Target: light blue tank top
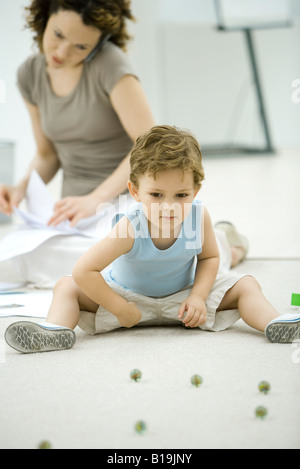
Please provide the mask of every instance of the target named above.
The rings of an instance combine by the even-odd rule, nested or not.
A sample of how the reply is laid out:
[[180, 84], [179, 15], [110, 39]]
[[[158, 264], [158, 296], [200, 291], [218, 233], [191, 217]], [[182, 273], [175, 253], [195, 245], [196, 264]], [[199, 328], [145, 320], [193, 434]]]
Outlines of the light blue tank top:
[[154, 245], [149, 233], [147, 219], [144, 213], [141, 203], [134, 204], [126, 215], [135, 230], [135, 240], [131, 251], [121, 256], [114, 261], [105, 276], [106, 280], [120, 285], [126, 289], [131, 290], [146, 296], [155, 297], [167, 296], [180, 290], [194, 282], [196, 262], [196, 256], [202, 251], [201, 228], [201, 220], [202, 202], [194, 200], [192, 204], [192, 209], [182, 225], [180, 233], [174, 244], [167, 249], [161, 250]]

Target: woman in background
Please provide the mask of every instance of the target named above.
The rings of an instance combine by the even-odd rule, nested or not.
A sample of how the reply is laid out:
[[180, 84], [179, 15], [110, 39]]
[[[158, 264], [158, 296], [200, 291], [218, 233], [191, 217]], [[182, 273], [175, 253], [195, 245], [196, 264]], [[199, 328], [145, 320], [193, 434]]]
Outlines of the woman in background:
[[49, 224], [56, 225], [64, 220], [69, 220], [73, 226], [81, 219], [95, 214], [98, 206], [113, 199], [126, 190], [129, 171], [129, 155], [133, 144], [139, 135], [154, 125], [153, 117], [141, 85], [125, 52], [129, 36], [125, 21], [133, 19], [129, 0], [33, 0], [27, 9], [29, 14], [27, 19], [40, 52], [31, 56], [18, 69], [18, 85], [28, 109], [36, 142], [37, 152], [25, 177], [15, 186], [0, 185], [0, 210], [7, 215], [11, 215], [13, 206], [19, 204], [24, 197], [31, 172], [35, 169], [46, 184], [52, 180], [60, 167], [63, 171], [62, 199], [57, 203]]
[[[16, 186], [0, 185], [0, 211], [8, 215], [24, 198], [31, 173], [35, 169], [46, 184], [52, 180], [61, 167], [63, 178], [61, 199], [55, 204], [53, 214], [47, 224], [54, 226], [67, 219], [74, 226], [82, 219], [98, 214], [101, 204], [117, 202], [118, 196], [126, 191], [129, 174], [129, 160], [132, 147], [138, 137], [155, 125], [154, 119], [140, 82], [126, 54], [126, 47], [130, 38], [127, 29], [127, 21], [134, 19], [130, 9], [130, 0], [33, 0], [27, 10], [27, 22], [34, 36], [40, 52], [29, 57], [18, 69], [18, 85], [31, 119], [37, 150], [26, 175]], [[34, 250], [14, 259], [18, 271], [26, 282], [38, 287], [51, 288], [60, 277], [71, 273], [74, 263], [97, 239], [57, 236], [45, 242]], [[247, 242], [230, 223], [224, 223], [218, 227], [223, 230], [217, 238], [225, 268], [230, 268], [242, 260], [247, 252]]]

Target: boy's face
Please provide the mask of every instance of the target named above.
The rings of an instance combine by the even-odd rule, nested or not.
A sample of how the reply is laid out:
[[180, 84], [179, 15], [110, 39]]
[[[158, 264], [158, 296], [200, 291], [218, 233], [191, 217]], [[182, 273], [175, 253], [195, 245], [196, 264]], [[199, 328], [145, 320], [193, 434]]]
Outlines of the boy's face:
[[188, 172], [184, 173], [178, 169], [159, 171], [155, 179], [151, 176], [145, 175], [139, 177], [139, 186], [135, 187], [129, 180], [128, 187], [130, 192], [135, 200], [143, 204], [144, 211], [148, 220], [151, 236], [154, 232], [159, 236], [165, 237], [172, 236], [176, 233], [176, 228], [180, 229], [182, 222], [186, 218], [190, 211], [192, 202], [198, 191], [194, 186], [194, 181], [192, 172]]

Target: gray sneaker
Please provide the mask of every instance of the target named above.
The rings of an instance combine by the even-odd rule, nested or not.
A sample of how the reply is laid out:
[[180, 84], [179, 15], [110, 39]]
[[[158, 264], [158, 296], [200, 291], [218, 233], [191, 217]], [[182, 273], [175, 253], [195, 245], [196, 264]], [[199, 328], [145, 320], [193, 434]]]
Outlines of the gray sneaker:
[[75, 332], [71, 329], [64, 327], [52, 325], [42, 324], [26, 321], [20, 321], [11, 324], [5, 331], [5, 339], [8, 345], [19, 352], [26, 353], [30, 353], [54, 351], [69, 349], [75, 344], [76, 338]]
[[300, 316], [296, 314], [288, 313], [280, 316], [271, 321], [267, 326], [265, 330], [265, 334], [269, 341], [273, 343], [291, 343], [295, 340], [300, 338]]

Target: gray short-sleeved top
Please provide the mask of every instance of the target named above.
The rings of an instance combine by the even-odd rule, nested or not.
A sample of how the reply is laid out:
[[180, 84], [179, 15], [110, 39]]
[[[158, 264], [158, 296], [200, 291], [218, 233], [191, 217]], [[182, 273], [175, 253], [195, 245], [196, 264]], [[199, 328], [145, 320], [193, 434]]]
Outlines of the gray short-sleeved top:
[[45, 134], [54, 144], [63, 172], [63, 183], [62, 196], [75, 195], [84, 195], [91, 192], [115, 170], [122, 160], [131, 150], [133, 143], [124, 129], [112, 106], [109, 96], [112, 90], [122, 76], [129, 74], [136, 76], [132, 66], [126, 54], [118, 47], [109, 41], [92, 61], [85, 63], [80, 81], [74, 90], [68, 95], [64, 97], [57, 96], [52, 90], [46, 68], [46, 62], [44, 54], [37, 54], [29, 57], [18, 69], [17, 82], [22, 95], [29, 102], [39, 108], [42, 128]]

